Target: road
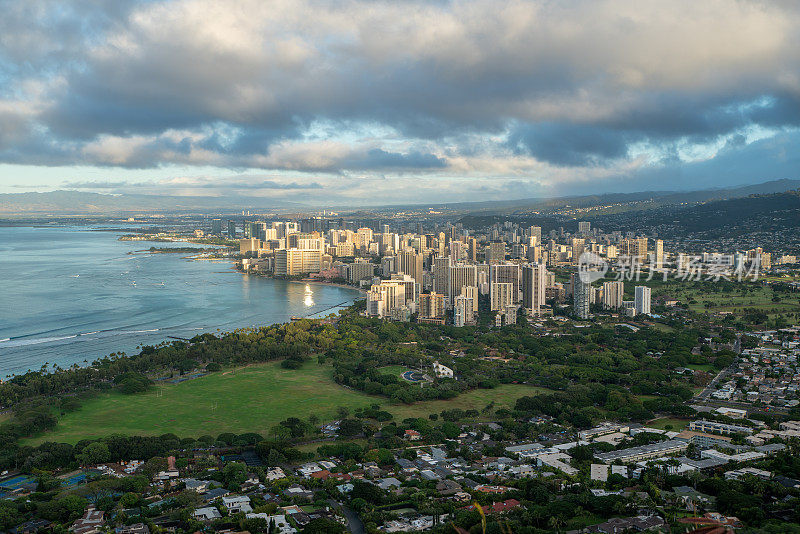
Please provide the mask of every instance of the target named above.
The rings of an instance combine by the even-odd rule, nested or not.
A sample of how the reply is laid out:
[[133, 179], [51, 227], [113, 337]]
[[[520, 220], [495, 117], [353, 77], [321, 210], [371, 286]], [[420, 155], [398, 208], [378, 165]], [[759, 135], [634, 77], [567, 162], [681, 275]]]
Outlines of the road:
[[770, 407], [760, 406], [754, 406], [753, 404], [735, 401], [714, 399], [710, 396], [716, 389], [717, 384], [724, 381], [738, 369], [738, 359], [728, 367], [719, 372], [704, 389], [697, 395], [689, 401], [689, 404], [698, 404], [713, 408], [722, 407], [744, 409], [750, 412], [758, 412], [766, 414], [788, 414], [788, 410], [784, 408], [771, 406]]
[[691, 400], [696, 401], [707, 401], [715, 390], [716, 392], [716, 384], [726, 380], [729, 375], [731, 375], [738, 366], [738, 358], [728, 367], [719, 372], [705, 388]]
[[347, 520], [349, 531], [353, 534], [365, 534], [364, 526], [358, 515], [350, 508], [329, 498], [328, 502], [331, 507], [339, 509]]

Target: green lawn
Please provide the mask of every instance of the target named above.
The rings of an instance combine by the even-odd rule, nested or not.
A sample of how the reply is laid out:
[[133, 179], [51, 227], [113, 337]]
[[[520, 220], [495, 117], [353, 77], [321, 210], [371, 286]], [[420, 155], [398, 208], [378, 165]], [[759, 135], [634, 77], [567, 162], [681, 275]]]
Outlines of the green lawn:
[[308, 363], [301, 370], [285, 370], [275, 363], [239, 368], [234, 372], [217, 373], [178, 384], [159, 385], [151, 392], [135, 395], [124, 395], [116, 392], [101, 395], [85, 402], [80, 409], [62, 417], [55, 430], [27, 441], [34, 444], [44, 441], [76, 442], [86, 437], [101, 437], [115, 433], [150, 435], [173, 433], [181, 437], [196, 437], [206, 434], [215, 436], [223, 432], [240, 433], [250, 431], [267, 434], [271, 427], [290, 416], [307, 417], [314, 413], [323, 420], [334, 420], [338, 406], [346, 406], [352, 409], [369, 406], [376, 398], [339, 386], [330, 379], [331, 367]]
[[660, 418], [647, 422], [645, 426], [658, 429], [665, 430], [665, 426], [670, 425], [672, 426], [671, 431], [681, 431], [688, 426], [689, 422], [688, 420], [666, 417]]
[[781, 294], [781, 302], [772, 302], [773, 293], [770, 288], [760, 287], [746, 293], [735, 291], [728, 293], [714, 293], [702, 292], [692, 289], [685, 290], [682, 296], [687, 297], [692, 296], [697, 302], [689, 305], [690, 309], [697, 312], [708, 312], [712, 313], [729, 312], [740, 314], [746, 309], [756, 309], [761, 310], [769, 314], [790, 313], [800, 310], [797, 299], [792, 295]]
[[86, 401], [80, 409], [62, 416], [55, 430], [25, 440], [26, 444], [34, 445], [47, 441], [75, 443], [81, 439], [104, 437], [112, 434], [151, 435], [173, 433], [181, 437], [215, 436], [223, 432], [257, 432], [263, 435], [282, 420], [292, 416], [305, 419], [314, 414], [324, 421], [336, 419], [337, 407], [346, 406], [352, 410], [378, 403], [400, 420], [409, 417], [426, 417], [430, 414], [453, 408], [480, 410], [493, 401], [496, 407], [512, 407], [517, 398], [547, 390], [523, 385], [505, 385], [489, 390], [475, 390], [446, 401], [429, 401], [406, 405], [392, 405], [383, 397], [371, 396], [333, 383], [331, 367], [308, 363], [301, 370], [285, 370], [276, 363], [268, 363], [209, 375], [177, 384], [159, 384], [146, 394], [126, 395], [115, 392], [102, 394]]
[[712, 373], [714, 372], [714, 367], [710, 364], [688, 364], [687, 367], [695, 371], [700, 371]]
[[432, 413], [439, 413], [444, 410], [459, 408], [464, 410], [471, 409], [481, 410], [491, 402], [495, 402], [495, 409], [503, 407], [512, 408], [517, 399], [524, 396], [530, 396], [550, 391], [544, 388], [525, 385], [505, 384], [493, 389], [480, 389], [467, 392], [453, 399], [418, 402], [411, 405], [389, 406], [388, 410], [400, 421], [409, 417], [425, 417]]
[[400, 378], [401, 374], [410, 369], [406, 366], [396, 365], [390, 365], [388, 366], [381, 367], [377, 369], [381, 374], [390, 375]]

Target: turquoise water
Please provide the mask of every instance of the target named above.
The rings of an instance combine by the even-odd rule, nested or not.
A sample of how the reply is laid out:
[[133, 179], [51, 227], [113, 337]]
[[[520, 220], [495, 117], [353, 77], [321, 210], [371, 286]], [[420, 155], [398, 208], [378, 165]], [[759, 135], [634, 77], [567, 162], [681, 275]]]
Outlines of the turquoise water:
[[76, 363], [81, 365], [114, 352], [134, 353], [137, 346], [163, 342], [171, 336], [189, 338], [199, 333], [284, 322], [294, 315], [303, 316], [344, 302], [348, 304], [359, 296], [357, 291], [346, 288], [282, 281], [237, 273], [227, 261], [194, 261], [185, 259], [185, 254], [150, 254], [139, 252], [152, 246], [188, 246], [184, 243], [162, 243], [117, 241], [122, 232], [93, 231], [87, 227], [0, 227], [0, 377], [40, 368], [45, 363], [66, 367]]

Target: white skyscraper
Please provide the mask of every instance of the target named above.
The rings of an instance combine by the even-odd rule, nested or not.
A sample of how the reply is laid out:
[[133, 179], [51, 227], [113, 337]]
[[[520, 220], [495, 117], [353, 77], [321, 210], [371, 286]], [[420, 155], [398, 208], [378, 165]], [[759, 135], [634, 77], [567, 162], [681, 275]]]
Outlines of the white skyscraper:
[[514, 294], [514, 284], [511, 283], [495, 282], [490, 283], [490, 296], [491, 310], [494, 311], [502, 310], [514, 303], [513, 292]]
[[635, 286], [635, 294], [634, 307], [637, 315], [641, 314], [645, 315], [649, 315], [651, 311], [651, 288], [644, 286]]
[[655, 240], [655, 268], [659, 269], [663, 268], [664, 264], [664, 259], [663, 240]]
[[621, 308], [624, 296], [624, 281], [609, 281], [603, 283], [603, 306], [607, 309]]
[[467, 324], [471, 324], [474, 320], [473, 303], [473, 299], [462, 295], [460, 295], [455, 298], [454, 307], [454, 326], [459, 327], [465, 326]]
[[515, 304], [519, 301], [520, 275], [520, 266], [517, 264], [498, 264], [489, 266], [489, 272], [490, 292], [491, 290], [491, 284], [498, 283], [511, 283], [513, 287], [511, 295], [512, 296], [512, 300], [510, 304]]

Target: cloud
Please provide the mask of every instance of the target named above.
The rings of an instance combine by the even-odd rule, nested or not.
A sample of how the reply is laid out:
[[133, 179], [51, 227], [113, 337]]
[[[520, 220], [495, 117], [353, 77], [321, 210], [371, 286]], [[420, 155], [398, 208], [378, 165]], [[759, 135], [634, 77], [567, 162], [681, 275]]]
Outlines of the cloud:
[[677, 169], [691, 161], [709, 159], [709, 179], [722, 180], [710, 170], [717, 155], [743, 151], [761, 135], [774, 136], [800, 128], [800, 8], [793, 3], [738, 0], [678, 1], [568, 0], [563, 2], [511, 0], [464, 0], [448, 2], [365, 0], [243, 0], [234, 4], [221, 0], [177, 0], [90, 2], [46, 1], [11, 3], [0, 22], [0, 162], [52, 166], [83, 165], [147, 170], [175, 166], [329, 174], [324, 184], [344, 184], [348, 175], [369, 184], [372, 176], [433, 177], [441, 184], [460, 178], [490, 188], [487, 178], [536, 187], [630, 178], [642, 169]]

